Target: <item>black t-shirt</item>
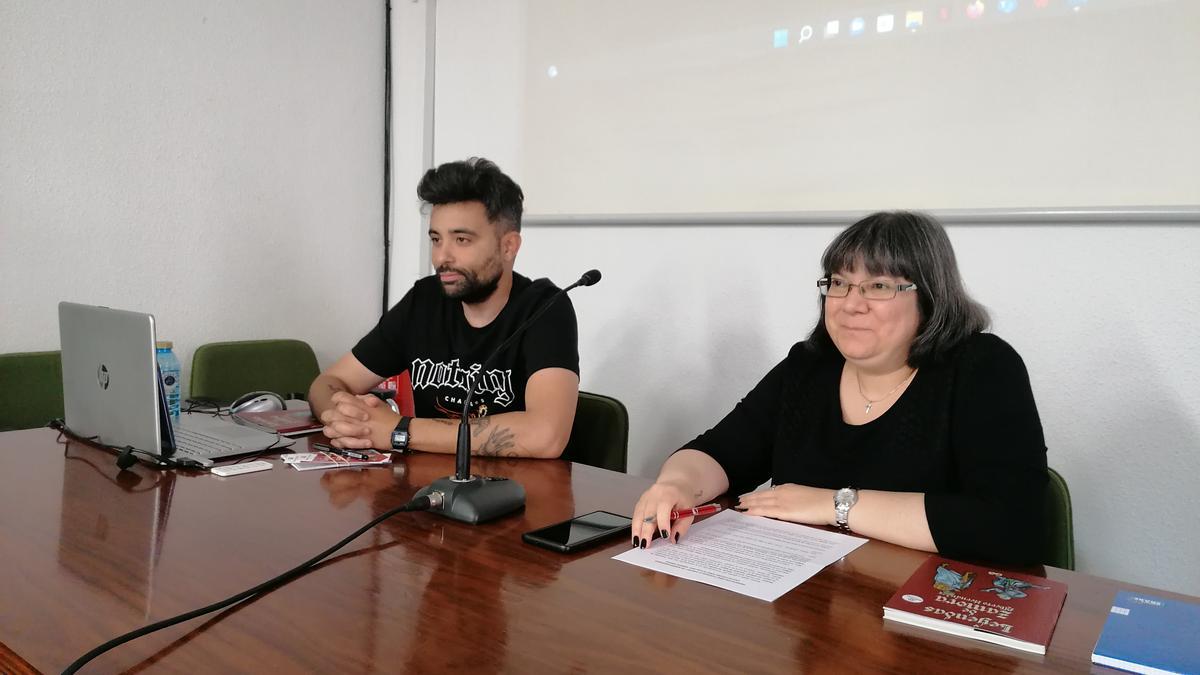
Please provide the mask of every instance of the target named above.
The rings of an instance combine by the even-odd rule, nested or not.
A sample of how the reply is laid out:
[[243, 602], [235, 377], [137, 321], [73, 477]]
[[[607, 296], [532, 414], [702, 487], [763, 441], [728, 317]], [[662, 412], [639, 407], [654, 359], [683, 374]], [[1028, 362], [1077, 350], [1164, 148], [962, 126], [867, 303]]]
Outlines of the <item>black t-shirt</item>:
[[388, 377], [409, 370], [412, 384], [416, 417], [460, 418], [468, 377], [477, 379], [470, 416], [475, 417], [524, 410], [527, 379], [540, 369], [556, 367], [579, 373], [576, 319], [571, 301], [564, 293], [526, 332], [500, 354], [487, 373], [478, 374], [485, 360], [514, 330], [559, 290], [547, 278], [534, 281], [515, 273], [508, 303], [491, 323], [481, 328], [472, 327], [465, 319], [461, 301], [447, 298], [436, 275], [421, 279], [352, 350], [355, 357], [377, 376]]
[[983, 333], [972, 335], [938, 363], [924, 364], [895, 404], [876, 419], [859, 426], [844, 423], [838, 392], [844, 360], [836, 350], [824, 354], [808, 343], [798, 343], [718, 425], [685, 446], [706, 452], [725, 468], [733, 495], [749, 492], [766, 480], [832, 489], [850, 486], [861, 489], [925, 493], [926, 516], [935, 543], [942, 555], [1021, 564], [1039, 562], [1047, 472], [1045, 443], [1026, 368], [1018, 354], [999, 337]]

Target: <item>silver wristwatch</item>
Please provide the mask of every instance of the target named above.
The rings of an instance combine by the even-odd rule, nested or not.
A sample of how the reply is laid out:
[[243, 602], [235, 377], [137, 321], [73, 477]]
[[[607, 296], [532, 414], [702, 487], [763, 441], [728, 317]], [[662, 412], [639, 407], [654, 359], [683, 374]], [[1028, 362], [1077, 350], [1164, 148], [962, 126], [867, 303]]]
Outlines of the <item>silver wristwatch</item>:
[[836, 491], [834, 498], [834, 502], [837, 527], [843, 532], [851, 532], [848, 523], [848, 516], [851, 508], [857, 503], [858, 497], [858, 490], [851, 487], [845, 487]]

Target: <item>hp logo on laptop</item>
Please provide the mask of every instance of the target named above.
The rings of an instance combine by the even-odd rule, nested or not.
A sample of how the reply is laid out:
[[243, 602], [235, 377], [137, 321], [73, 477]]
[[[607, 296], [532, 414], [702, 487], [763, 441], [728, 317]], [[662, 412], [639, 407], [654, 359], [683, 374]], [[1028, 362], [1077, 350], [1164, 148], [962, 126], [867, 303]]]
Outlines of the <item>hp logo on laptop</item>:
[[97, 380], [102, 390], [107, 390], [110, 383], [110, 376], [107, 367], [103, 364], [101, 364], [97, 372]]

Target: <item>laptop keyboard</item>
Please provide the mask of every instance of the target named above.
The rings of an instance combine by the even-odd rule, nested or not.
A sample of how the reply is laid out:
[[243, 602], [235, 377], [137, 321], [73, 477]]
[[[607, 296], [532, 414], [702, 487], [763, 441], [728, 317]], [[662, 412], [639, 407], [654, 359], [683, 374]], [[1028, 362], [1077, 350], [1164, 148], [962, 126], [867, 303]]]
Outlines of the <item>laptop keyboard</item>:
[[222, 439], [207, 435], [192, 430], [176, 427], [174, 431], [176, 446], [176, 451], [191, 455], [204, 457], [215, 455], [221, 455], [238, 452], [243, 449], [242, 446], [231, 443]]

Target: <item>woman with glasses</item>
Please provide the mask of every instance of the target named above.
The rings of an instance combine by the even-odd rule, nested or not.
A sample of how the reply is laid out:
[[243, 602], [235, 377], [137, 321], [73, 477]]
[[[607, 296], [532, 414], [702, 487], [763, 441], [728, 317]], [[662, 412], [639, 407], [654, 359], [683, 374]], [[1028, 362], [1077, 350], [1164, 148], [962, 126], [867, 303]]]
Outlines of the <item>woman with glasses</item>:
[[[836, 526], [845, 531], [947, 556], [1016, 564], [1040, 563], [1043, 498], [1047, 475], [1044, 438], [1025, 366], [1018, 354], [1000, 338], [986, 333], [988, 314], [965, 292], [950, 241], [941, 225], [928, 216], [906, 212], [873, 213], [839, 234], [822, 255], [823, 276], [818, 281], [821, 315], [808, 339], [798, 344], [716, 425], [667, 459], [655, 484], [637, 502], [633, 516], [633, 545], [643, 547], [656, 535], [677, 543], [692, 519], [669, 520], [670, 510], [703, 504], [724, 493], [737, 496], [736, 508], [747, 513], [807, 524]], [[755, 489], [770, 479], [770, 488]]]

